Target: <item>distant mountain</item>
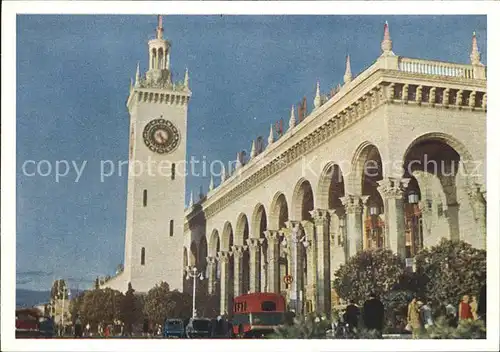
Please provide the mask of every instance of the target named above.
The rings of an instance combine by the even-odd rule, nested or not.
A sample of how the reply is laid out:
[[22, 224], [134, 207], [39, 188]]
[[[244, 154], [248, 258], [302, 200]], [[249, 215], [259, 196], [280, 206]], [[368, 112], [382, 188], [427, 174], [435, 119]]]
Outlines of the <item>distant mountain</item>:
[[31, 307], [38, 304], [45, 303], [49, 302], [50, 298], [50, 291], [38, 291], [23, 289], [16, 289], [16, 307]]

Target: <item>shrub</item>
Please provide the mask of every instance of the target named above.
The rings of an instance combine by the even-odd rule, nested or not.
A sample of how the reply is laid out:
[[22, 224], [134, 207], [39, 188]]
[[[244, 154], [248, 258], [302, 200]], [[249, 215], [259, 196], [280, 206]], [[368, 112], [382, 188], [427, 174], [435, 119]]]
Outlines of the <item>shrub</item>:
[[479, 320], [472, 320], [460, 321], [457, 328], [451, 327], [449, 326], [444, 318], [440, 318], [436, 320], [436, 324], [418, 334], [417, 338], [422, 339], [486, 339], [486, 327], [483, 321]]

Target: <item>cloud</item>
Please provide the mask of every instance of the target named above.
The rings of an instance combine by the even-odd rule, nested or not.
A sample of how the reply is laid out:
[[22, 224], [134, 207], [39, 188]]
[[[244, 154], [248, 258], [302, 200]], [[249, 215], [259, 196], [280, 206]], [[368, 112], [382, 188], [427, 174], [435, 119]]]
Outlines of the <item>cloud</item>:
[[16, 278], [16, 285], [22, 285], [27, 284], [33, 281], [33, 279], [29, 278], [19, 279], [21, 278]]
[[25, 278], [32, 277], [44, 277], [48, 276], [53, 275], [53, 272], [39, 271], [25, 271], [23, 272], [17, 272], [17, 277], [21, 277]]
[[85, 278], [83, 277], [71, 277], [64, 279], [69, 283], [94, 283], [94, 280]]

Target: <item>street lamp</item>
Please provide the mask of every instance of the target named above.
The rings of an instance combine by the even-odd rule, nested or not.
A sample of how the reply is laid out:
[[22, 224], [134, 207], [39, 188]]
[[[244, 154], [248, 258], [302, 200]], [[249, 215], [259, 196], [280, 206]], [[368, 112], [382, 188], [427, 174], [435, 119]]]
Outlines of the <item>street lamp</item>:
[[414, 256], [418, 250], [420, 246], [420, 239], [418, 221], [418, 217], [416, 213], [416, 209], [418, 205], [419, 199], [418, 193], [413, 190], [408, 194], [408, 201], [411, 207], [411, 242], [412, 246], [411, 255]]
[[378, 206], [374, 203], [372, 203], [372, 204], [369, 208], [369, 212], [371, 219], [371, 235], [373, 240], [374, 238], [376, 245], [377, 248], [381, 247], [381, 245], [378, 234], [377, 218], [379, 214], [379, 210]]
[[195, 298], [196, 292], [196, 285], [197, 279], [202, 280], [204, 279], [203, 274], [203, 272], [199, 271], [198, 270], [194, 265], [192, 268], [187, 268], [186, 271], [186, 280], [189, 280], [191, 277], [193, 280], [193, 291], [192, 312], [192, 317], [195, 318], [196, 316]]

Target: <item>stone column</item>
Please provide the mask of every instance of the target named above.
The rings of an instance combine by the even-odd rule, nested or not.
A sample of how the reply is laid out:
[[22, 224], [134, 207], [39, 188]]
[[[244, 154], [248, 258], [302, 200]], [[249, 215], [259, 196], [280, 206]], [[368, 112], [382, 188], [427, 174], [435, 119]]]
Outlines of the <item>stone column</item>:
[[395, 253], [399, 254], [403, 259], [406, 258], [406, 247], [405, 224], [404, 208], [403, 193], [408, 184], [409, 179], [395, 178], [389, 177], [378, 182], [378, 189], [384, 201], [385, 219], [387, 233], [386, 234], [386, 245]]
[[242, 262], [243, 254], [247, 247], [239, 245], [232, 246], [232, 251], [234, 262], [234, 296], [236, 297], [244, 293], [242, 291], [243, 279], [243, 269]]
[[347, 195], [341, 198], [342, 203], [345, 207], [346, 215], [346, 222], [347, 230], [346, 241], [347, 253], [349, 257], [354, 256], [357, 252], [362, 250], [362, 235], [363, 231], [362, 212], [362, 201], [360, 196], [354, 195]]
[[368, 249], [368, 236], [371, 235], [367, 233], [365, 223], [366, 216], [369, 212], [368, 206], [368, 202], [369, 196], [365, 196], [361, 198], [363, 202], [362, 223], [362, 233], [363, 237], [362, 242], [362, 249], [364, 250]]
[[220, 251], [217, 258], [221, 266], [220, 285], [221, 289], [220, 302], [220, 313], [223, 314], [229, 312], [229, 259], [230, 253], [225, 251]]
[[261, 268], [260, 261], [260, 249], [261, 239], [249, 238], [247, 242], [249, 250], [249, 262], [250, 268], [249, 272], [250, 280], [250, 292], [260, 292], [260, 272]]
[[279, 242], [280, 236], [279, 231], [275, 230], [268, 230], [264, 232], [266, 236], [268, 247], [268, 292], [280, 293], [280, 282], [279, 259], [280, 255]]
[[216, 292], [216, 271], [217, 267], [216, 258], [214, 257], [206, 257], [207, 261], [208, 281], [208, 293], [211, 294], [215, 294]]
[[315, 227], [313, 221], [306, 220], [301, 222], [305, 235], [305, 237], [302, 243], [302, 247], [304, 247], [307, 261], [307, 280], [306, 293], [304, 301], [306, 302], [310, 299], [312, 306], [312, 311], [316, 311], [317, 303], [317, 291], [316, 287], [317, 279], [317, 243], [315, 231]]
[[330, 215], [328, 210], [320, 209], [316, 209], [311, 212], [313, 217], [316, 231], [317, 251], [317, 279], [316, 283], [317, 295], [317, 311], [329, 317], [331, 312], [331, 303], [330, 252]]
[[290, 274], [293, 279], [290, 292], [290, 298], [292, 305], [295, 309], [296, 314], [302, 314], [303, 284], [303, 270], [302, 259], [303, 247], [300, 241], [303, 236], [299, 221], [288, 221], [287, 226], [290, 231], [288, 242], [290, 257], [290, 266], [291, 270]]

